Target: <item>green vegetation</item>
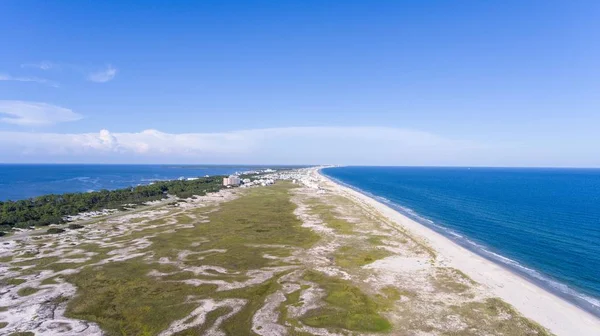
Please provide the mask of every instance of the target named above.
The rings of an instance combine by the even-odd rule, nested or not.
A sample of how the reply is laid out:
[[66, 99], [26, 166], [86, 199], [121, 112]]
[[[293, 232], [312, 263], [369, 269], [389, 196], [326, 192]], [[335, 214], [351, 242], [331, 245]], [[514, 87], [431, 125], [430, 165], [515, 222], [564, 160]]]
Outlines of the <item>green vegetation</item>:
[[323, 203], [320, 199], [313, 198], [306, 203], [310, 205], [311, 213], [319, 216], [324, 223], [329, 227], [333, 229], [340, 234], [353, 234], [353, 225], [346, 220], [338, 218], [335, 214], [335, 206], [329, 204]]
[[472, 286], [476, 284], [473, 280], [461, 271], [457, 269], [453, 268], [445, 267], [438, 267], [435, 272], [434, 283], [439, 290], [447, 292], [462, 293], [468, 291]]
[[356, 244], [342, 246], [335, 252], [334, 256], [336, 264], [345, 268], [360, 267], [371, 263], [379, 259], [381, 259], [391, 255], [391, 253], [381, 248], [370, 248], [362, 247], [360, 243], [354, 243]]
[[[154, 228], [133, 233], [121, 238], [134, 239], [160, 229], [160, 234], [150, 239], [153, 243], [144, 251], [151, 252], [155, 261], [164, 256], [173, 259], [183, 250], [192, 252], [182, 261], [187, 266], [212, 265], [242, 272], [234, 275], [204, 276], [182, 271], [173, 265], [163, 265], [147, 261], [143, 257], [94, 267], [85, 267], [78, 273], [67, 276], [66, 280], [79, 288], [78, 295], [68, 303], [67, 316], [97, 322], [108, 335], [152, 335], [166, 329], [173, 321], [185, 318], [198, 306], [197, 300], [210, 299], [218, 301], [228, 298], [245, 299], [246, 303], [237, 314], [224, 321], [222, 328], [228, 335], [247, 335], [251, 328], [253, 315], [263, 305], [266, 297], [282, 287], [277, 281], [283, 272], [260, 284], [231, 290], [216, 291], [216, 286], [209, 284], [194, 286], [176, 281], [186, 279], [244, 281], [248, 278], [243, 271], [281, 265], [282, 261], [263, 258], [264, 253], [277, 256], [287, 256], [296, 248], [312, 246], [319, 238], [317, 234], [301, 226], [301, 222], [293, 213], [295, 206], [290, 200], [289, 191], [294, 185], [287, 183], [279, 183], [271, 187], [245, 190], [243, 196], [222, 204], [217, 208], [204, 208], [191, 210], [186, 216], [178, 215], [177, 219], [195, 226], [171, 232], [166, 228]], [[228, 307], [208, 314], [207, 320], [213, 320], [230, 311]], [[162, 278], [148, 275], [152, 270], [173, 274]], [[182, 331], [179, 335], [198, 335], [198, 329]], [[87, 250], [93, 246], [78, 245], [78, 249]], [[220, 252], [203, 252], [217, 248]], [[206, 217], [210, 222], [198, 223]], [[203, 217], [195, 220], [191, 214]]]
[[46, 233], [51, 234], [59, 234], [65, 232], [65, 230], [60, 228], [51, 228], [47, 230]]
[[[185, 264], [196, 266], [201, 265], [219, 265], [226, 268], [237, 270], [244, 270], [260, 268], [272, 263], [272, 260], [262, 258], [263, 253], [281, 256], [289, 255], [291, 248], [263, 246], [273, 244], [294, 247], [309, 247], [318, 240], [319, 236], [309, 229], [302, 228], [300, 220], [293, 214], [295, 206], [289, 199], [288, 189], [293, 185], [285, 183], [267, 188], [250, 189], [245, 196], [239, 198], [221, 205], [218, 211], [206, 210], [209, 222], [197, 225], [192, 229], [186, 229], [171, 233], [164, 233], [150, 239], [153, 243], [150, 248], [154, 253], [156, 258], [165, 257], [174, 257], [178, 250], [184, 249], [192, 251], [199, 250], [224, 249], [224, 252], [202, 255], [200, 259], [189, 257]], [[199, 247], [190, 247], [201, 238], [206, 241]]]
[[11, 278], [3, 281], [5, 285], [19, 285], [27, 281], [25, 279], [17, 278]]
[[19, 289], [17, 293], [21, 296], [27, 296], [35, 293], [39, 291], [41, 289], [37, 288], [29, 287], [26, 287]]
[[78, 296], [69, 302], [67, 312], [70, 317], [97, 322], [109, 335], [154, 335], [167, 328], [171, 322], [183, 318], [189, 314], [196, 306], [186, 300], [188, 296], [208, 295], [214, 291], [214, 286], [205, 286], [195, 287], [175, 282], [168, 283], [147, 275], [152, 269], [160, 269], [158, 265], [148, 264], [139, 260], [125, 262], [110, 263], [101, 267], [85, 268], [79, 273], [65, 278], [70, 282], [76, 285], [79, 289]]
[[2, 329], [8, 325], [8, 322], [0, 322], [0, 329]]
[[57, 279], [57, 277], [49, 277], [51, 278], [47, 278], [43, 280], [42, 280], [40, 284], [43, 285], [49, 285], [58, 284]]
[[68, 228], [73, 230], [80, 229], [84, 227], [83, 225], [75, 224], [70, 224], [69, 223]]
[[498, 298], [489, 298], [482, 302], [472, 302], [459, 306], [451, 306], [451, 313], [460, 315], [468, 325], [478, 326], [475, 328], [470, 328], [460, 331], [457, 335], [465, 336], [490, 334], [488, 335], [508, 335], [515, 336], [528, 335], [547, 336], [551, 335], [545, 328], [521, 315], [509, 304]]
[[64, 222], [63, 217], [84, 212], [112, 208], [119, 208], [126, 204], [139, 204], [165, 198], [167, 194], [185, 198], [195, 195], [204, 195], [208, 192], [219, 191], [222, 187], [222, 176], [200, 178], [190, 181], [182, 181], [178, 180], [157, 182], [150, 185], [114, 190], [104, 190], [87, 193], [68, 193], [60, 195], [46, 195], [26, 200], [0, 202], [0, 232], [9, 230], [13, 227], [25, 228], [37, 225], [42, 226]]
[[12, 261], [13, 257], [12, 255], [10, 256], [8, 256], [0, 257], [0, 262], [2, 262], [3, 263]]
[[14, 332], [16, 333], [12, 333], [7, 336], [34, 336], [36, 335], [32, 332]]
[[391, 325], [389, 321], [378, 313], [386, 308], [381, 303], [376, 301], [346, 280], [329, 277], [313, 271], [310, 271], [305, 274], [304, 278], [309, 281], [316, 283], [327, 292], [324, 300], [327, 305], [310, 311], [302, 318], [302, 322], [309, 326], [331, 328], [341, 328], [354, 331], [371, 332], [383, 332], [391, 330]]

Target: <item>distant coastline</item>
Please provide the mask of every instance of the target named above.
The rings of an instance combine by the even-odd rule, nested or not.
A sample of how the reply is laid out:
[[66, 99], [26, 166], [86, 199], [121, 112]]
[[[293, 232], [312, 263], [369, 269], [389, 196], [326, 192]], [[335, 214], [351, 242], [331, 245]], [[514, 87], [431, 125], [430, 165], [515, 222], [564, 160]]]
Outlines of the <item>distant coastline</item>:
[[102, 189], [111, 190], [149, 184], [153, 182], [173, 180], [196, 177], [226, 175], [255, 169], [272, 168], [288, 168], [297, 166], [263, 165], [192, 165], [170, 164], [34, 164], [0, 164], [0, 201], [13, 200], [20, 200], [50, 194], [56, 194], [97, 191]]

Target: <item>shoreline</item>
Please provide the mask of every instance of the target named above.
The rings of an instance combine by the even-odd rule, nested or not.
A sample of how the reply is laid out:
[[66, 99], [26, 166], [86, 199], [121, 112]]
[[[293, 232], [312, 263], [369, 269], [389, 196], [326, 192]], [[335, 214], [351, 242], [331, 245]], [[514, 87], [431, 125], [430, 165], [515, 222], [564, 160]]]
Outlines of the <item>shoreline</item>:
[[468, 249], [431, 228], [412, 219], [386, 204], [363, 193], [346, 186], [322, 173], [320, 167], [314, 171], [318, 176], [333, 185], [336, 191], [373, 208], [393, 223], [404, 228], [412, 234], [424, 241], [437, 252], [439, 260], [443, 263], [461, 270], [493, 294], [515, 307], [522, 314], [540, 324], [556, 335], [600, 335], [600, 319], [584, 309], [545, 289], [515, 272]]

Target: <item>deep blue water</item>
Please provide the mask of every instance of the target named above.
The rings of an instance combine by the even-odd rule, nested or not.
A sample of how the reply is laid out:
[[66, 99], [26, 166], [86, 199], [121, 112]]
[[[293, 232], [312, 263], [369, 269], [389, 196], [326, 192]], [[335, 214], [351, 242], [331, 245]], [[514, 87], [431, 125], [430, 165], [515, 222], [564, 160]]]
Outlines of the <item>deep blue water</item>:
[[188, 165], [94, 165], [72, 164], [59, 165], [45, 164], [0, 164], [0, 201], [9, 199], [14, 200], [23, 199], [48, 194], [60, 194], [68, 192], [84, 192], [105, 189], [115, 189], [147, 184], [153, 181], [177, 179], [181, 177], [199, 177], [207, 175], [223, 175], [256, 169], [271, 168], [279, 168], [274, 166], [248, 166]]
[[324, 174], [387, 203], [403, 213], [438, 231], [462, 245], [502, 265], [559, 295], [600, 316], [600, 169], [540, 169], [518, 168], [440, 168], [418, 167], [337, 167], [322, 170]]

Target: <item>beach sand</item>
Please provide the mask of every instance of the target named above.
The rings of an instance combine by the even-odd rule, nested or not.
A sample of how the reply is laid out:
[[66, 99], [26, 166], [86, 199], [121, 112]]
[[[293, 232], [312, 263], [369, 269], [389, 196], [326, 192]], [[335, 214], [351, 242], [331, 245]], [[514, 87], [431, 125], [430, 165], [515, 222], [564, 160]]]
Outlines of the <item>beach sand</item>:
[[[373, 208], [390, 221], [402, 227], [414, 236], [419, 237], [435, 250], [439, 263], [462, 271], [489, 291], [491, 295], [499, 297], [516, 308], [520, 313], [543, 326], [555, 334], [560, 336], [574, 335], [585, 336], [600, 335], [600, 319], [576, 306], [541, 288], [522, 277], [468, 250], [429, 228], [407, 217], [386, 205], [357, 191], [339, 184], [314, 169], [314, 179], [322, 179], [327, 186], [342, 196], [348, 197], [361, 204]], [[400, 264], [395, 267], [407, 267]]]

